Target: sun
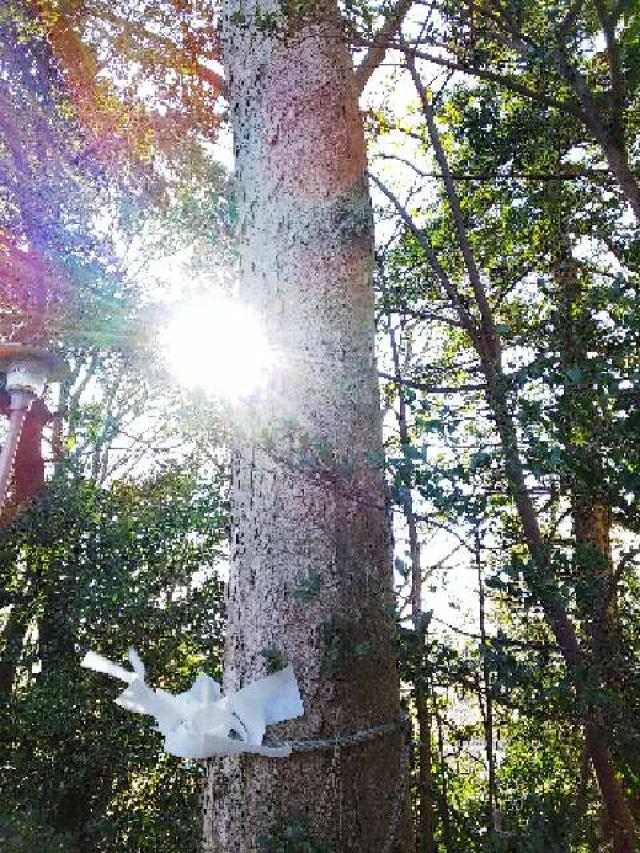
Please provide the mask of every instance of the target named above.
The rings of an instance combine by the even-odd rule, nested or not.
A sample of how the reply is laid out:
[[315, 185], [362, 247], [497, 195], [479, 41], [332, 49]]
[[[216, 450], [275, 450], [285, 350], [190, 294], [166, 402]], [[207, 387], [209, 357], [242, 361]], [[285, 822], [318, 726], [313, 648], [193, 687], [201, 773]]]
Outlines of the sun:
[[186, 387], [232, 400], [238, 400], [253, 395], [264, 387], [275, 362], [274, 354], [268, 342], [264, 327], [257, 314], [250, 308], [224, 292], [210, 292], [194, 298], [176, 307], [164, 329], [161, 342], [169, 370], [177, 381]]

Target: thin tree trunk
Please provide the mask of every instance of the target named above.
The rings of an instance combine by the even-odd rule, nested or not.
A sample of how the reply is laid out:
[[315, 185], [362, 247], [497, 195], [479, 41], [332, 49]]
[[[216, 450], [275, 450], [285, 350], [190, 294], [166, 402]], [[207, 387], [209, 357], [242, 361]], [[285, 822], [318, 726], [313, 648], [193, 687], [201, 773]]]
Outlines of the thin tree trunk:
[[420, 555], [416, 519], [412, 500], [409, 495], [405, 509], [405, 516], [409, 529], [413, 585], [414, 589], [413, 602], [420, 602], [419, 610], [414, 608], [412, 614], [416, 639], [419, 645], [419, 655], [420, 669], [418, 673], [415, 688], [415, 697], [419, 744], [418, 756], [419, 760], [418, 778], [419, 782], [419, 845], [417, 849], [423, 853], [436, 853], [434, 810], [434, 791], [431, 712], [430, 708], [431, 696], [427, 674], [424, 670], [426, 646], [426, 636], [421, 605], [422, 593], [422, 579]]
[[424, 853], [436, 853], [437, 849], [435, 837], [434, 804], [433, 755], [431, 716], [429, 706], [429, 694], [426, 689], [419, 687], [416, 692], [416, 710], [418, 725], [418, 733], [420, 742], [419, 761], [420, 815], [420, 845], [418, 849]]
[[585, 734], [580, 757], [580, 770], [579, 781], [576, 793], [575, 806], [573, 813], [573, 818], [568, 833], [567, 847], [572, 850], [582, 838], [585, 828], [585, 817], [587, 812], [590, 777], [591, 775], [591, 758]]
[[[423, 584], [421, 562], [421, 550], [411, 488], [406, 486], [403, 503], [403, 512], [408, 529], [411, 577], [411, 601], [412, 619], [417, 642], [420, 666], [415, 683], [415, 697], [419, 742], [418, 758], [419, 800], [419, 850], [423, 853], [436, 853], [436, 843], [434, 834], [433, 773], [431, 717], [429, 705], [430, 699], [424, 666], [426, 635], [423, 622], [422, 599]], [[398, 411], [397, 415], [400, 443], [403, 450], [409, 446], [410, 439], [407, 418], [407, 406], [403, 386], [398, 382]], [[394, 329], [390, 326], [389, 333], [395, 376], [398, 381], [401, 377], [401, 369], [398, 346]]]
[[[282, 7], [274, 3], [261, 8], [259, 25], [256, 8], [228, 0], [224, 12], [224, 46], [235, 141], [239, 237], [242, 262], [242, 296], [262, 314], [280, 362], [263, 396], [239, 419], [233, 466], [231, 568], [228, 589], [228, 632], [225, 656], [225, 687], [234, 689], [266, 673], [265, 648], [294, 665], [304, 702], [305, 716], [274, 731], [276, 738], [326, 738], [399, 721], [399, 692], [391, 622], [384, 609], [392, 600], [392, 576], [382, 460], [381, 422], [374, 351], [373, 234], [371, 209], [365, 177], [365, 147], [351, 60], [343, 41], [337, 9], [330, 3], [314, 6], [307, 18], [285, 20], [286, 36], [275, 31]], [[272, 837], [278, 820], [288, 825], [304, 814], [310, 836], [332, 851], [409, 851], [401, 730], [376, 739], [342, 748], [295, 752], [288, 760], [246, 756], [213, 762], [205, 793], [204, 849], [210, 853], [253, 853], [261, 839]], [[301, 597], [295, 591], [314, 588], [318, 593]]]
[[[562, 485], [571, 498], [578, 571], [587, 576], [575, 580], [588, 590], [582, 597], [580, 603], [583, 612], [590, 621], [593, 649], [599, 663], [604, 663], [604, 656], [612, 655], [614, 650], [609, 643], [615, 633], [618, 619], [616, 594], [602, 607], [603, 600], [608, 596], [613, 577], [613, 565], [610, 536], [612, 517], [611, 508], [606, 505], [601, 488], [606, 481], [601, 448], [601, 434], [607, 434], [606, 414], [595, 414], [589, 404], [593, 394], [589, 377], [581, 378], [588, 363], [588, 351], [593, 348], [598, 338], [597, 329], [584, 302], [587, 287], [580, 269], [572, 255], [570, 243], [563, 222], [559, 220], [554, 242], [555, 257], [551, 268], [559, 290], [558, 298], [561, 321], [559, 325], [560, 361], [566, 377], [562, 399], [563, 411], [560, 420], [560, 432], [566, 453], [578, 462], [576, 473]], [[580, 447], [575, 447], [573, 431], [577, 425], [584, 433], [586, 427], [590, 434]], [[583, 470], [589, 470], [589, 477], [580, 476]]]
[[438, 801], [439, 801], [443, 840], [446, 853], [456, 853], [451, 826], [451, 813], [448, 790], [447, 777], [447, 766], [446, 762], [443, 726], [441, 717], [436, 706], [435, 713], [437, 728], [439, 759], [440, 767], [441, 783]]
[[[619, 664], [618, 603], [616, 589], [611, 590], [614, 575], [610, 535], [612, 520], [611, 509], [595, 491], [605, 479], [599, 444], [599, 433], [603, 427], [599, 417], [590, 417], [591, 434], [583, 449], [580, 468], [589, 468], [590, 475], [586, 483], [578, 476], [567, 484], [571, 497], [578, 576], [575, 581], [581, 591], [579, 603], [589, 626], [592, 658], [605, 685], [610, 689], [620, 677]], [[565, 233], [561, 224], [556, 246], [558, 255], [552, 269], [559, 287], [562, 316], [561, 333], [561, 363], [568, 376], [563, 397], [566, 410], [563, 431], [566, 450], [577, 454], [578, 449], [572, 447], [572, 428], [575, 422], [583, 425], [586, 421], [584, 409], [591, 392], [590, 384], [571, 377], [572, 370], [578, 378], [585, 365], [589, 348], [593, 346], [595, 329], [582, 303], [584, 288]], [[627, 851], [625, 836], [630, 832], [625, 801], [610, 757], [601, 753], [607, 746], [607, 734], [610, 729], [606, 709], [597, 708], [592, 711], [593, 721], [585, 728], [585, 741], [588, 747], [598, 752], [599, 773], [594, 761], [600, 793], [621, 813], [613, 815], [608, 807], [605, 811], [607, 829], [616, 850]]]
[[[379, 180], [375, 181], [392, 202], [424, 251], [439, 281], [456, 306], [461, 322], [475, 346], [485, 377], [485, 395], [498, 430], [508, 488], [515, 504], [533, 565], [533, 571], [529, 571], [527, 581], [540, 600], [547, 621], [555, 636], [568, 669], [583, 678], [583, 673], [589, 670], [589, 662], [585, 657], [579, 643], [575, 628], [565, 608], [557, 581], [549, 562], [547, 549], [542, 536], [536, 510], [526, 484], [514, 420], [510, 412], [507, 391], [509, 383], [502, 369], [499, 338], [493, 325], [485, 333], [477, 325], [434, 253], [432, 248], [405, 209], [393, 194]], [[600, 743], [598, 764], [594, 756], [594, 768], [605, 777], [599, 785], [607, 810], [612, 810], [611, 825], [619, 828], [621, 845], [617, 853], [630, 853], [634, 850], [635, 822], [632, 813], [625, 803], [620, 783], [615, 774], [607, 747]], [[576, 685], [580, 691], [580, 681]]]
[[489, 828], [493, 823], [493, 813], [497, 805], [493, 721], [493, 705], [491, 689], [491, 671], [487, 654], [489, 647], [487, 642], [486, 623], [486, 597], [484, 581], [484, 569], [482, 561], [482, 543], [478, 524], [476, 521], [475, 534], [475, 558], [479, 589], [479, 625], [482, 661], [482, 671], [483, 723], [488, 776], [487, 803], [488, 810], [487, 816]]
[[30, 615], [29, 611], [25, 607], [14, 605], [8, 617], [2, 633], [3, 648], [0, 657], [0, 697], [8, 697], [12, 692], [19, 660], [21, 655]]
[[[547, 551], [542, 537], [533, 503], [526, 487], [515, 428], [508, 407], [505, 390], [507, 380], [495, 366], [485, 365], [489, 401], [493, 409], [503, 449], [508, 482], [522, 523], [526, 541], [538, 574], [535, 580], [539, 597], [547, 619], [553, 630], [568, 668], [575, 671], [589, 666], [579, 645], [575, 629], [564, 608], [556, 581], [549, 566]], [[625, 798], [613, 764], [603, 729], [595, 719], [584, 727], [600, 791], [614, 835], [614, 853], [634, 853], [636, 833], [635, 822]]]
[[[392, 192], [376, 179], [377, 184], [394, 205], [424, 251], [442, 287], [455, 304], [462, 325], [475, 345], [485, 377], [485, 395], [498, 430], [508, 488], [515, 504], [533, 565], [533, 571], [529, 571], [527, 581], [540, 600], [547, 621], [555, 636], [568, 669], [583, 678], [583, 673], [589, 670], [589, 663], [580, 646], [575, 628], [564, 605], [557, 580], [550, 565], [536, 510], [527, 488], [514, 419], [510, 413], [507, 390], [509, 382], [502, 369], [500, 342], [492, 323], [486, 333], [478, 326], [436, 257], [431, 246]], [[615, 773], [607, 747], [600, 742], [598, 762], [594, 756], [594, 769], [604, 777], [599, 785], [607, 810], [612, 810], [611, 825], [620, 829], [620, 846], [616, 853], [634, 852], [635, 821], [622, 793], [622, 789]], [[593, 744], [599, 739], [592, 738]], [[444, 167], [448, 171], [446, 159]], [[576, 685], [580, 691], [580, 681]]]

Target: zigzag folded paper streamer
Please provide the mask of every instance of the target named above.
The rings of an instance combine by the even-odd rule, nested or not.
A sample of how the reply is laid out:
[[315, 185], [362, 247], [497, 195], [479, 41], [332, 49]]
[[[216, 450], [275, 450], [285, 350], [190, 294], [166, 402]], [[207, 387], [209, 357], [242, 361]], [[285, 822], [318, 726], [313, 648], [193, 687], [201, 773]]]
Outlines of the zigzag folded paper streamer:
[[81, 666], [109, 675], [127, 683], [127, 687], [115, 700], [116, 704], [134, 713], [151, 715], [157, 719], [156, 729], [163, 734], [165, 751], [179, 758], [202, 759], [218, 755], [233, 755], [244, 752], [273, 757], [287, 757], [291, 752], [290, 745], [270, 746], [262, 744], [266, 726], [299, 717], [305, 712], [296, 679], [291, 665], [273, 674], [258, 680], [240, 690], [222, 695], [220, 685], [206, 674], [200, 673], [189, 691], [179, 694], [171, 694], [161, 689], [153, 689], [146, 684], [144, 664], [134, 649], [129, 649], [129, 660], [133, 668], [132, 672], [91, 651], [82, 659]]

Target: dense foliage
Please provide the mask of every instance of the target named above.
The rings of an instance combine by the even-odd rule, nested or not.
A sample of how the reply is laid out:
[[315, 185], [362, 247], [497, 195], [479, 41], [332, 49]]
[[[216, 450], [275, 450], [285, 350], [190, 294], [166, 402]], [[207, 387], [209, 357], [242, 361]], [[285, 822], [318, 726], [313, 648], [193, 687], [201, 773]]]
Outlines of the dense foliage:
[[20, 837], [28, 850], [28, 832], [50, 828], [66, 836], [64, 850], [196, 850], [198, 837], [197, 794], [201, 767], [172, 759], [161, 752], [159, 736], [149, 731], [148, 720], [128, 714], [112, 704], [118, 688], [113, 681], [79, 669], [79, 660], [88, 648], [120, 660], [129, 643], [141, 652], [153, 683], [175, 691], [188, 688], [199, 669], [219, 677], [221, 638], [221, 592], [215, 565], [220, 559], [225, 523], [219, 484], [179, 471], [168, 470], [141, 483], [115, 483], [105, 489], [85, 480], [54, 479], [36, 507], [23, 511], [2, 534], [3, 586], [10, 592], [14, 605], [7, 623], [27, 630], [15, 632], [15, 644], [5, 649], [1, 661], [5, 699], [2, 705], [2, 795], [5, 843]]

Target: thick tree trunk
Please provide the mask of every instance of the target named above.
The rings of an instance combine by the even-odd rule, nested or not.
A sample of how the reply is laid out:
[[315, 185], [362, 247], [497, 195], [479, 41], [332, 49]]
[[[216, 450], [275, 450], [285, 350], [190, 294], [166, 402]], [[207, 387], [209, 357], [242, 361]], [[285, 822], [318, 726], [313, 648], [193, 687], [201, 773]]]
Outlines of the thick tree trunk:
[[[234, 126], [243, 296], [263, 313], [271, 341], [280, 354], [280, 366], [238, 433], [233, 469], [233, 517], [225, 685], [234, 689], [265, 674], [266, 656], [294, 664], [305, 706], [304, 718], [279, 726], [278, 738], [326, 738], [398, 721], [400, 708], [391, 622], [384, 610], [391, 597], [391, 565], [383, 482], [379, 401], [374, 353], [373, 250], [371, 209], [365, 177], [365, 147], [349, 55], [344, 45], [335, 7], [314, 7], [312, 19], [287, 22], [284, 35], [273, 32], [275, 6], [261, 9], [262, 26], [256, 24], [256, 8], [229, 0], [225, 12], [225, 56]], [[405, 851], [403, 736], [399, 730], [361, 744], [294, 753], [288, 760], [246, 756], [212, 763], [205, 795], [205, 850], [211, 853], [251, 853], [281, 825], [305, 816], [309, 835], [332, 851]]]

